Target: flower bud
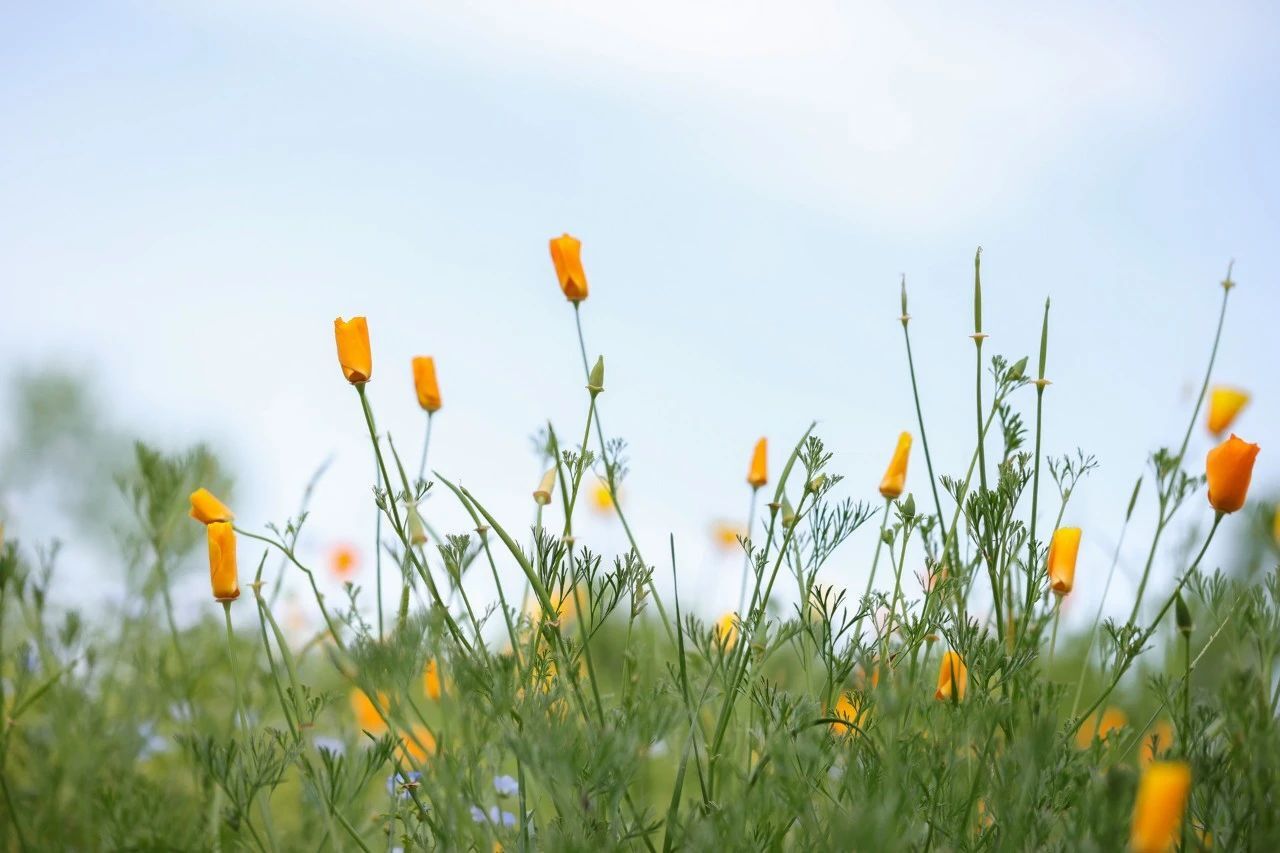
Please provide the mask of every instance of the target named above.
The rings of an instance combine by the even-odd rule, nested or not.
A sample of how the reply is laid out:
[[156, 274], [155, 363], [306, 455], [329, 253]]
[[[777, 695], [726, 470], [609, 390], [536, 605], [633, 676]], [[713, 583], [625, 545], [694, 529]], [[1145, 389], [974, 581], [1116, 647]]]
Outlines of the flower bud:
[[366, 318], [362, 316], [357, 316], [348, 321], [338, 318], [334, 322], [334, 330], [339, 362], [347, 381], [354, 385], [363, 384], [371, 379], [372, 363], [369, 336]]
[[1047, 560], [1050, 589], [1060, 597], [1069, 594], [1073, 588], [1079, 545], [1082, 533], [1081, 528], [1060, 528], [1053, 533]]
[[912, 441], [911, 434], [902, 431], [899, 436], [891, 461], [879, 487], [880, 494], [887, 499], [896, 499], [901, 495], [905, 487], [905, 481], [909, 456]]
[[949, 649], [943, 656], [940, 667], [935, 695], [936, 700], [946, 700], [963, 701], [967, 689], [968, 670], [958, 652]]
[[207, 525], [207, 533], [212, 595], [218, 602], [229, 602], [238, 598], [240, 594], [238, 583], [236, 541], [234, 530], [230, 522], [216, 521]]
[[1186, 762], [1157, 762], [1150, 763], [1142, 774], [1135, 800], [1129, 849], [1135, 853], [1163, 853], [1172, 849], [1178, 835], [1191, 784], [1191, 768]]
[[754, 446], [746, 482], [754, 489], [758, 489], [764, 486], [768, 481], [767, 470], [767, 438], [761, 437]]
[[566, 298], [576, 304], [586, 299], [588, 295], [588, 284], [580, 258], [581, 242], [567, 233], [549, 241], [551, 255], [560, 286]]
[[1185, 636], [1190, 636], [1193, 630], [1193, 624], [1190, 611], [1180, 591], [1175, 595], [1175, 613], [1177, 630]]
[[229, 508], [205, 488], [199, 488], [189, 496], [191, 506], [189, 514], [192, 518], [206, 525], [216, 522], [230, 522], [234, 520], [234, 514]]
[[1210, 396], [1207, 420], [1207, 427], [1210, 433], [1218, 437], [1229, 428], [1240, 412], [1250, 402], [1250, 395], [1242, 390], [1221, 386], [1217, 386], [1212, 389]]
[[594, 396], [604, 391], [604, 363], [603, 358], [601, 355], [590, 371], [587, 388]]
[[429, 413], [433, 413], [439, 410], [442, 404], [435, 368], [434, 359], [429, 356], [417, 356], [412, 359], [412, 371], [416, 394], [421, 408]]
[[553, 466], [544, 473], [538, 487], [533, 493], [533, 498], [538, 505], [545, 506], [550, 503], [557, 476], [557, 468]]
[[1242, 508], [1245, 502], [1255, 461], [1260, 449], [1258, 445], [1245, 442], [1233, 434], [1227, 440], [1210, 451], [1206, 460], [1206, 472], [1208, 484], [1208, 501], [1214, 509], [1222, 513], [1232, 513]]
[[412, 545], [416, 546], [425, 544], [428, 540], [423, 520], [414, 503], [408, 503], [407, 508], [409, 537]]

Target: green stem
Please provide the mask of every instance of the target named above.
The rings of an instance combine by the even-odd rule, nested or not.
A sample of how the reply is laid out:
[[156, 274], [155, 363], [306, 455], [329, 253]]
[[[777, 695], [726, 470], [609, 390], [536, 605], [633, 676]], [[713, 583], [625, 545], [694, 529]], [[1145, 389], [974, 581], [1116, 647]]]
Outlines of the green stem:
[[[738, 614], [741, 614], [746, 605], [746, 593], [748, 577], [751, 570], [752, 564], [750, 552], [744, 548], [744, 553], [740, 591]], [[759, 487], [753, 487], [751, 494], [747, 519], [746, 534], [747, 539], [750, 540], [756, 509], [757, 498]]]
[[[915, 409], [933, 498], [938, 519], [940, 537], [944, 542], [947, 537], [937, 484], [932, 464], [930, 451], [924, 424], [922, 408], [918, 391], [918, 387], [908, 329], [909, 317], [905, 312], [905, 295], [904, 297], [904, 313], [901, 318]], [[905, 290], [905, 276], [903, 286]]]
[[[1225, 514], [1217, 512], [1213, 524], [1201, 548], [1192, 564], [1176, 585], [1173, 591], [1150, 626], [1133, 642], [1133, 648], [1143, 649], [1165, 615], [1174, 604], [1183, 587], [1197, 569], [1213, 538]], [[1111, 683], [1085, 711], [1068, 732], [1068, 736], [1073, 736], [1082, 724], [1107, 698], [1114, 690], [1136, 656], [1132, 654], [1120, 663]]]
[[882, 548], [889, 518], [889, 514], [893, 499], [891, 498], [886, 498], [885, 505], [882, 511], [882, 522], [874, 551], [873, 560], [865, 592], [863, 598], [867, 598], [872, 592], [875, 577], [879, 558]]
[[247, 717], [245, 712], [239, 674], [234, 649], [234, 633], [230, 613], [231, 601], [223, 601], [226, 631], [229, 664], [232, 671], [235, 693], [236, 707], [239, 716], [243, 734], [247, 737], [249, 730]]
[[[1171, 465], [1175, 472], [1180, 470], [1189, 442], [1190, 436], [1197, 420], [1208, 389], [1222, 333], [1229, 294], [1232, 288], [1231, 276], [1231, 266], [1229, 265], [1226, 279], [1223, 283], [1223, 294], [1212, 348], [1198, 397], [1177, 455]], [[1161, 511], [1161, 522], [1157, 525], [1147, 560], [1140, 581], [1129, 620], [1130, 625], [1136, 621], [1150, 574], [1159, 540], [1167, 524], [1163, 509], [1169, 497], [1169, 492], [1160, 495]], [[1170, 478], [1170, 491], [1176, 481], [1176, 475]]]

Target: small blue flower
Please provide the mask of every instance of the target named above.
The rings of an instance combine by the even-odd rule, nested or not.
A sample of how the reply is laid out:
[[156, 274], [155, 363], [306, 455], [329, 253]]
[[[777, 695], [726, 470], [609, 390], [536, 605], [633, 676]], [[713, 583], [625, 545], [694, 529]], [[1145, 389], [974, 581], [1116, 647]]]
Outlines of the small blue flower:
[[389, 795], [396, 796], [398, 791], [398, 796], [401, 800], [410, 798], [410, 792], [404, 787], [410, 784], [417, 783], [421, 778], [421, 773], [417, 771], [410, 771], [406, 774], [401, 774], [397, 773], [388, 777], [386, 787]]
[[519, 792], [519, 786], [517, 780], [509, 775], [500, 775], [493, 778], [493, 785], [499, 796], [505, 797], [516, 796]]
[[477, 823], [490, 823], [496, 825], [500, 824], [510, 827], [516, 825], [516, 817], [513, 813], [501, 810], [496, 806], [491, 806], [487, 814], [479, 806], [471, 806], [470, 813], [473, 821]]

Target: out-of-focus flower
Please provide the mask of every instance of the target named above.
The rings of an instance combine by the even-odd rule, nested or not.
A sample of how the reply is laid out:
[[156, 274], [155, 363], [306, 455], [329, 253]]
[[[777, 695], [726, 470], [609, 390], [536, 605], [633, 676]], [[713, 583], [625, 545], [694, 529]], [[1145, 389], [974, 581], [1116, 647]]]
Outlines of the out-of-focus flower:
[[1048, 555], [1048, 572], [1051, 590], [1060, 597], [1069, 594], [1073, 588], [1079, 546], [1082, 532], [1080, 528], [1071, 527], [1067, 528], [1058, 528], [1053, 535]]
[[420, 764], [426, 761], [436, 750], [436, 739], [425, 726], [415, 725], [409, 733], [400, 738], [399, 755], [403, 761]]
[[761, 437], [754, 446], [746, 482], [754, 489], [759, 489], [768, 483], [767, 460], [767, 438]]
[[582, 242], [566, 233], [549, 241], [551, 255], [562, 292], [569, 301], [576, 303], [586, 299], [588, 295], [588, 285], [580, 256]]
[[1216, 386], [1211, 391], [1208, 410], [1207, 425], [1209, 432], [1215, 436], [1219, 436], [1230, 427], [1240, 412], [1250, 402], [1250, 395], [1243, 390], [1222, 386]]
[[722, 646], [726, 652], [731, 650], [736, 643], [739, 631], [737, 614], [732, 611], [721, 616], [717, 621], [713, 629], [713, 639], [716, 644]]
[[493, 781], [494, 789], [500, 797], [510, 797], [519, 794], [519, 785], [516, 779], [509, 775], [500, 775], [494, 777]]
[[712, 524], [712, 534], [715, 545], [722, 551], [730, 553], [739, 549], [739, 537], [746, 538], [747, 532], [743, 526], [726, 520], [718, 520]]
[[331, 573], [337, 578], [341, 580], [349, 578], [358, 570], [360, 562], [360, 556], [358, 551], [354, 546], [343, 543], [332, 547], [329, 554], [329, 565]]
[[1084, 721], [1076, 733], [1076, 744], [1078, 748], [1086, 749], [1091, 745], [1095, 738], [1106, 740], [1111, 734], [1127, 726], [1128, 722], [1127, 714], [1121, 709], [1113, 706], [1105, 709], [1100, 716], [1092, 715]]
[[1255, 461], [1260, 449], [1259, 445], [1245, 442], [1232, 433], [1227, 440], [1210, 451], [1206, 460], [1206, 472], [1208, 483], [1208, 501], [1217, 512], [1232, 513], [1243, 507], [1247, 494]]
[[968, 670], [959, 653], [953, 650], [948, 650], [944, 654], [940, 665], [935, 699], [962, 701], [967, 690]]
[[428, 698], [435, 700], [439, 700], [441, 693], [441, 681], [436, 660], [430, 658], [425, 664], [423, 677], [424, 691]]
[[840, 735], [849, 733], [857, 734], [869, 709], [864, 708], [864, 701], [846, 692], [842, 692], [831, 712], [831, 716], [846, 721], [849, 725], [836, 722], [831, 722], [829, 726], [833, 734]]
[[901, 432], [889, 465], [879, 487], [880, 494], [887, 499], [896, 499], [901, 495], [905, 487], [905, 482], [912, 440], [911, 435], [906, 432]]
[[430, 356], [417, 356], [412, 359], [412, 372], [416, 394], [421, 408], [430, 413], [438, 411], [442, 407], [442, 402], [435, 369], [434, 359]]
[[549, 621], [557, 621], [563, 624], [573, 621], [577, 616], [577, 601], [574, 589], [548, 590], [550, 602], [555, 612], [545, 615], [536, 596], [532, 597], [526, 609], [529, 614], [536, 619], [545, 618]]
[[368, 329], [366, 318], [362, 316], [357, 316], [348, 321], [338, 318], [333, 322], [339, 362], [345, 377], [352, 384], [363, 384], [371, 379], [372, 361]]
[[1174, 732], [1172, 724], [1167, 720], [1161, 719], [1154, 724], [1143, 737], [1140, 745], [1139, 756], [1139, 763], [1143, 767], [1158, 759], [1172, 746]]
[[537, 488], [533, 493], [533, 497], [536, 503], [542, 506], [548, 505], [551, 501], [552, 495], [556, 481], [557, 475], [557, 468], [553, 464], [543, 475]]
[[615, 499], [613, 494], [610, 490], [608, 483], [602, 479], [597, 478], [594, 484], [591, 492], [592, 506], [599, 513], [603, 515], [609, 514], [614, 509]]
[[223, 503], [205, 488], [199, 488], [190, 495], [191, 508], [189, 513], [192, 518], [206, 525], [216, 522], [230, 522], [234, 520], [234, 513]]
[[[386, 731], [386, 723], [374, 703], [366, 693], [358, 688], [354, 688], [350, 695], [350, 704], [359, 729], [366, 731], [374, 735], [379, 735]], [[389, 708], [389, 700], [387, 695], [379, 690], [377, 694], [378, 706], [385, 710]]]
[[1272, 523], [1272, 534], [1275, 544], [1280, 548], [1280, 505], [1278, 505], [1274, 511]]
[[237, 599], [239, 595], [235, 533], [231, 523], [218, 521], [207, 524], [207, 534], [211, 583], [213, 597], [220, 602], [228, 602]]
[[1173, 848], [1179, 830], [1191, 785], [1191, 767], [1183, 762], [1151, 762], [1142, 773], [1135, 800], [1129, 849], [1135, 853], [1165, 853]]
[[407, 799], [411, 797], [409, 787], [417, 787], [423, 775], [418, 771], [409, 771], [405, 774], [395, 773], [388, 777], [386, 785], [388, 795], [396, 796], [400, 799]]
[[516, 825], [516, 817], [513, 813], [500, 809], [496, 806], [490, 807], [487, 813], [478, 806], [470, 806], [470, 813], [474, 823], [486, 823], [511, 827]]

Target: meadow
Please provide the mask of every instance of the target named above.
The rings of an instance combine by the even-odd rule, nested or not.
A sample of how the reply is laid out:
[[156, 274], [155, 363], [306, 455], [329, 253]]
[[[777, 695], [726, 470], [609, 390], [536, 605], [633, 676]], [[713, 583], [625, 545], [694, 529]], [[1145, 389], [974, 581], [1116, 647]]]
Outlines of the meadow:
[[[51, 605], [49, 591], [74, 580], [59, 573], [56, 547], [6, 537], [0, 556], [0, 848], [7, 850], [1013, 850], [1280, 850], [1280, 600], [1280, 513], [1249, 490], [1259, 447], [1230, 432], [1249, 395], [1214, 383], [1214, 362], [1235, 282], [1220, 282], [1221, 311], [1203, 333], [1207, 364], [1179, 446], [1154, 449], [1109, 537], [1150, 543], [1137, 594], [1122, 603], [1127, 619], [1095, 617], [1083, 632], [1061, 626], [1061, 604], [1083, 584], [1109, 590], [1118, 562], [1075, 576], [1082, 529], [1060, 526], [1074, 492], [1097, 466], [1085, 448], [1054, 456], [1042, 448], [1042, 418], [1057, 332], [1046, 300], [1036, 354], [993, 353], [984, 330], [980, 251], [973, 262], [973, 333], [955, 355], [973, 361], [974, 408], [964, 412], [929, 412], [916, 385], [907, 282], [899, 286], [904, 368], [914, 393], [913, 430], [885, 438], [886, 472], [879, 484], [843, 481], [817, 428], [743, 450], [748, 517], [720, 534], [742, 562], [723, 582], [739, 593], [738, 609], [708, 620], [682, 595], [680, 550], [642, 553], [627, 516], [627, 444], [600, 424], [611, 393], [606, 361], [588, 349], [589, 289], [577, 239], [551, 239], [547, 298], [564, 298], [583, 373], [554, 380], [582, 387], [579, 419], [538, 432], [542, 480], [509, 487], [529, 494], [526, 518], [498, 518], [448, 471], [466, 475], [466, 460], [431, 456], [431, 425], [444, 403], [431, 356], [384, 355], [424, 413], [422, 447], [397, 446], [380, 427], [365, 387], [376, 378], [377, 318], [336, 319], [334, 381], [351, 385], [350, 416], [366, 425], [379, 521], [368, 548], [380, 558], [376, 596], [349, 583], [344, 599], [325, 595], [296, 547], [308, 515], [246, 520], [224, 502], [230, 477], [206, 447], [168, 453], [139, 443], [113, 482], [131, 510], [132, 607], [109, 615]], [[209, 613], [196, 624], [180, 625], [171, 602], [181, 566], [209, 555]], [[630, 546], [618, 554], [598, 554], [574, 538], [575, 522], [597, 502], [615, 514]], [[322, 630], [299, 636], [276, 598], [283, 576], [305, 578]], [[1248, 546], [1251, 564], [1228, 574], [1205, 562], [1210, 542], [1227, 538]], [[931, 459], [927, 435], [941, 429], [972, 435], [969, 459]], [[438, 530], [429, 507], [452, 500], [472, 519], [468, 530]], [[1215, 437], [1207, 459], [1187, 452], [1196, 430]], [[1156, 508], [1154, 526], [1129, 528], [1139, 503]], [[1169, 532], [1190, 522], [1196, 541], [1170, 549]], [[498, 594], [478, 599], [468, 578], [489, 577]], [[233, 630], [246, 610], [257, 630]], [[523, 583], [501, 583], [512, 566]]]

